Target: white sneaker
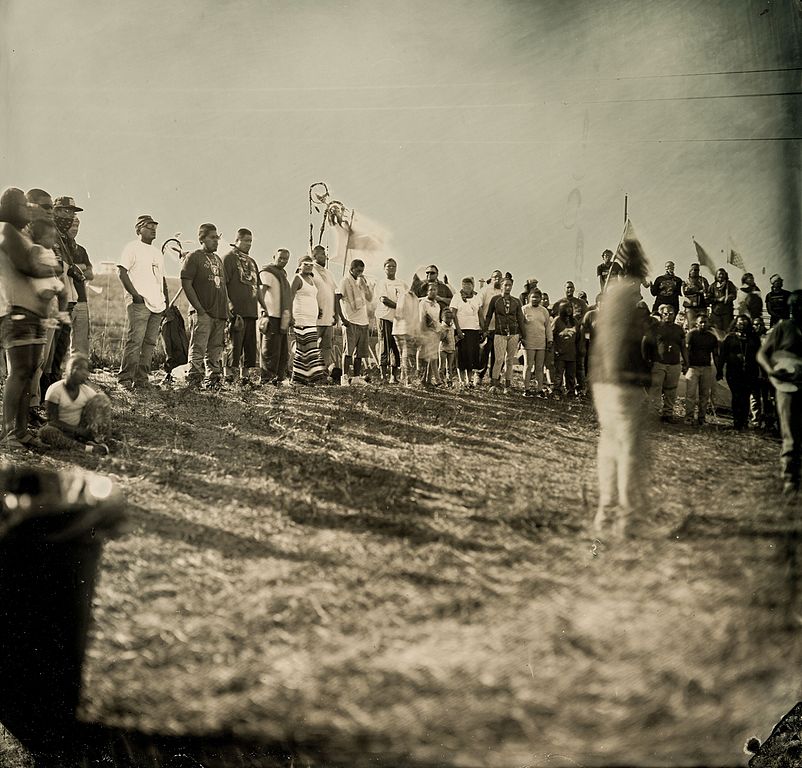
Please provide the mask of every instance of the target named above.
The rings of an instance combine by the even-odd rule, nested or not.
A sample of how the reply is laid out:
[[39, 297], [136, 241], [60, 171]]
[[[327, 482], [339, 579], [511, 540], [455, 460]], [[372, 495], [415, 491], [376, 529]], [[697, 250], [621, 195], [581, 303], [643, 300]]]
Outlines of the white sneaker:
[[353, 376], [350, 380], [350, 386], [365, 386], [368, 382], [365, 377], [359, 376]]
[[344, 375], [343, 375], [340, 380], [340, 385], [345, 387], [350, 386], [351, 380], [351, 378]]

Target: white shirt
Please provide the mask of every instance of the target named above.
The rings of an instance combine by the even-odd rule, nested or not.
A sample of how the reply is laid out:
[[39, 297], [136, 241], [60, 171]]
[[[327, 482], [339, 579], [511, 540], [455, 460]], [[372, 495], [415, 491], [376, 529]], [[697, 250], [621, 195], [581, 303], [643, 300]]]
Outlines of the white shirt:
[[278, 279], [268, 270], [260, 271], [261, 284], [264, 290], [264, 301], [269, 317], [277, 318], [281, 316], [281, 285]]
[[[337, 292], [342, 298], [341, 303], [341, 307], [343, 315], [347, 321], [356, 325], [368, 325], [369, 321], [367, 309], [369, 289], [365, 280], [353, 278], [349, 272], [345, 274]], [[349, 288], [345, 287], [350, 283], [350, 291], [357, 301], [354, 306], [349, 299]]]
[[376, 304], [375, 317], [378, 319], [384, 319], [390, 321], [394, 321], [395, 317], [395, 309], [387, 306], [381, 301], [383, 296], [397, 304], [399, 296], [403, 293], [407, 292], [408, 288], [403, 281], [396, 279], [391, 280], [385, 277], [378, 281], [374, 290], [374, 294], [376, 297]]
[[85, 384], [81, 384], [77, 398], [72, 400], [66, 388], [64, 380], [60, 380], [51, 385], [46, 392], [45, 401], [58, 405], [58, 416], [59, 420], [70, 426], [77, 427], [80, 422], [81, 414], [85, 405], [98, 394], [92, 388]]
[[[494, 288], [492, 283], [488, 283], [480, 290], [479, 295], [481, 297], [483, 314], [486, 317], [493, 299], [502, 295], [502, 288]], [[490, 331], [495, 331], [495, 313], [490, 322], [487, 329]]]
[[317, 325], [322, 326], [334, 326], [335, 295], [337, 288], [337, 284], [332, 272], [327, 268], [316, 263], [313, 266], [313, 279], [317, 292], [317, 302], [321, 314], [317, 320]]
[[[126, 245], [117, 264], [127, 270], [130, 281], [137, 292], [143, 297], [145, 305], [151, 312], [158, 313], [165, 311], [166, 305], [164, 294], [164, 279], [165, 271], [163, 254], [157, 246], [147, 244], [139, 240], [135, 240]], [[126, 306], [132, 302], [132, 298], [126, 290], [125, 295]]]
[[479, 319], [479, 311], [482, 306], [482, 300], [478, 293], [465, 301], [461, 293], [457, 293], [451, 300], [450, 306], [456, 315], [457, 321], [461, 330], [481, 330]]
[[318, 315], [317, 289], [313, 282], [308, 282], [299, 274], [294, 277], [299, 280], [301, 284], [294, 296], [293, 303], [293, 315], [295, 326], [301, 328], [316, 326]]

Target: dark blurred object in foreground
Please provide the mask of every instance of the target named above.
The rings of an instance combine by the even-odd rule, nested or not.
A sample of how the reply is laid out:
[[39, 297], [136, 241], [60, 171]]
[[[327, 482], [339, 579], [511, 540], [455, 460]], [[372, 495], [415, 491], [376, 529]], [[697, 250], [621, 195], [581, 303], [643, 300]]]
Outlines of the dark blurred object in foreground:
[[0, 506], [0, 721], [33, 755], [68, 755], [73, 749], [76, 732], [76, 713], [95, 582], [104, 538], [119, 532], [123, 518], [124, 498], [109, 478], [94, 473], [53, 471], [13, 465], [0, 468], [2, 499]]
[[774, 727], [769, 737], [762, 743], [756, 738], [752, 738], [747, 742], [746, 751], [754, 756], [748, 762], [749, 768], [802, 768], [802, 702], [798, 702]]

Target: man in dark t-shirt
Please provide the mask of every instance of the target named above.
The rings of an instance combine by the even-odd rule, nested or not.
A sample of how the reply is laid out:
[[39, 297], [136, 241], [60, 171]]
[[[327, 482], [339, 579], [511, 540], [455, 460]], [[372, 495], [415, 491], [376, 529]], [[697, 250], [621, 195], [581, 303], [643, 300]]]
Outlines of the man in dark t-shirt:
[[659, 307], [660, 322], [650, 330], [644, 340], [644, 356], [652, 362], [651, 383], [649, 394], [651, 402], [660, 415], [662, 421], [673, 423], [678, 383], [682, 370], [687, 369], [688, 363], [685, 342], [685, 332], [675, 321], [676, 314], [672, 306], [664, 304]]
[[87, 300], [87, 291], [86, 282], [92, 280], [94, 276], [92, 265], [87, 252], [84, 247], [75, 241], [80, 225], [80, 219], [76, 214], [68, 233], [74, 244], [74, 262], [67, 271], [68, 276], [72, 280], [76, 295], [76, 302], [71, 311], [72, 328], [70, 354], [81, 353], [89, 357], [90, 321]]
[[673, 307], [675, 316], [679, 311], [679, 301], [683, 286], [683, 280], [674, 274], [675, 267], [674, 263], [669, 261], [665, 265], [665, 273], [654, 280], [651, 286], [651, 294], [655, 297], [652, 312], [657, 313], [661, 305], [667, 304]]
[[602, 262], [597, 267], [597, 277], [599, 278], [600, 286], [600, 290], [604, 291], [612, 266], [613, 253], [610, 249], [605, 249], [602, 254]]
[[225, 327], [228, 314], [228, 300], [222, 260], [216, 253], [219, 237], [215, 225], [206, 223], [200, 226], [198, 235], [202, 248], [193, 252], [186, 257], [180, 274], [183, 289], [192, 308], [190, 312], [190, 331], [189, 354], [191, 367], [187, 377], [187, 385], [196, 387], [202, 384], [211, 389], [219, 388], [221, 382]]
[[696, 319], [696, 328], [689, 331], [687, 338], [687, 362], [685, 410], [687, 423], [694, 423], [694, 410], [698, 402], [698, 414], [695, 421], [699, 425], [703, 425], [715, 378], [715, 372], [718, 361], [719, 342], [715, 334], [709, 330], [709, 321], [706, 315], [699, 315]]
[[258, 315], [258, 287], [260, 283], [258, 266], [250, 254], [253, 238], [250, 230], [242, 228], [237, 231], [237, 237], [230, 251], [223, 257], [223, 263], [231, 320], [228, 326], [229, 330], [230, 348], [227, 349], [225, 361], [225, 380], [231, 384], [237, 378], [242, 385], [246, 385], [250, 380], [250, 371], [257, 366], [257, 345], [256, 322]]

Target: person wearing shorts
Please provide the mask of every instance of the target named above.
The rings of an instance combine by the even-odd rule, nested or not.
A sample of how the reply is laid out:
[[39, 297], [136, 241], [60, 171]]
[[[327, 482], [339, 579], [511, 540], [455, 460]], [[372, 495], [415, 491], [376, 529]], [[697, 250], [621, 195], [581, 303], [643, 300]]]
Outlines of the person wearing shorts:
[[355, 258], [351, 263], [348, 273], [344, 276], [337, 293], [335, 308], [336, 314], [341, 319], [345, 332], [345, 342], [343, 358], [343, 376], [342, 383], [348, 384], [352, 366], [354, 378], [360, 376], [362, 360], [369, 357], [369, 330], [367, 308], [372, 299], [372, 292], [364, 276], [364, 261]]
[[29, 407], [33, 377], [41, 358], [45, 342], [45, 329], [43, 320], [47, 317], [51, 295], [42, 296], [37, 290], [37, 282], [31, 278], [52, 276], [52, 268], [43, 266], [41, 275], [32, 256], [33, 242], [21, 231], [29, 223], [30, 213], [22, 190], [11, 188], [4, 191], [0, 197], [0, 299], [0, 341], [7, 357], [9, 369], [3, 392], [3, 413], [2, 444], [6, 449], [44, 448], [43, 444], [28, 430]]

